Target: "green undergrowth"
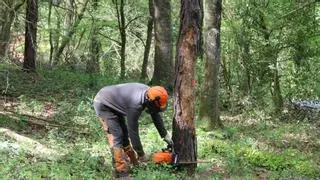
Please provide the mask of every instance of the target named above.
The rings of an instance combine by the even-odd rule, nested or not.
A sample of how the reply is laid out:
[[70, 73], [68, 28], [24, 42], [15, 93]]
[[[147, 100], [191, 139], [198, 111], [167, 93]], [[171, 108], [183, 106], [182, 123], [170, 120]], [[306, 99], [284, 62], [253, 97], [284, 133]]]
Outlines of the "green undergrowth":
[[[111, 156], [104, 135], [97, 118], [91, 105], [92, 99], [98, 89], [105, 85], [121, 82], [113, 77], [99, 76], [61, 70], [40, 70], [35, 74], [30, 74], [13, 67], [0, 65], [0, 90], [2, 94], [0, 98], [0, 179], [111, 179]], [[320, 155], [319, 128], [307, 123], [286, 123], [271, 119], [258, 112], [259, 116], [247, 114], [240, 116], [222, 116], [225, 128], [218, 130], [209, 131], [204, 128], [204, 123], [197, 121], [198, 159], [205, 162], [198, 164], [194, 179], [289, 179], [312, 179], [319, 178]], [[158, 165], [150, 162], [131, 169], [131, 174], [134, 179], [190, 179], [186, 172], [179, 172], [173, 169], [168, 165]], [[149, 160], [153, 152], [158, 151], [166, 145], [160, 138], [148, 115], [143, 113], [140, 120], [140, 132], [143, 146]], [[165, 124], [170, 132], [173, 111], [171, 105], [163, 115]], [[6, 134], [8, 130], [22, 136], [17, 138], [11, 135]], [[24, 142], [21, 137], [29, 138], [33, 142]]]
[[260, 122], [255, 125], [245, 126], [231, 124], [224, 129], [213, 132], [198, 131], [198, 140], [200, 149], [198, 157], [203, 158], [221, 159], [224, 163], [226, 169], [225, 173], [234, 175], [243, 176], [249, 173], [253, 174], [258, 173], [265, 172], [268, 178], [292, 178], [296, 177], [303, 178], [318, 177], [320, 173], [319, 158], [320, 158], [319, 147], [320, 149], [319, 134], [311, 124], [287, 124], [279, 122], [268, 125], [264, 122]]

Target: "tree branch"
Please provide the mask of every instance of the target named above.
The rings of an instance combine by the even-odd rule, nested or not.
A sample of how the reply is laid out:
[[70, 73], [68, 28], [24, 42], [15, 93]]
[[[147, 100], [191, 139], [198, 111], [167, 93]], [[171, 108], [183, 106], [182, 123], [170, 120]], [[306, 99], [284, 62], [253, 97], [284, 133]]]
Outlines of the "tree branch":
[[109, 37], [108, 36], [103, 34], [99, 32], [98, 34], [112, 41], [118, 43], [116, 44], [121, 45], [121, 42], [118, 41]]
[[15, 11], [17, 11], [25, 2], [25, 0], [22, 1], [22, 2], [15, 5], [14, 10]]
[[129, 22], [125, 25], [124, 29], [126, 29], [131, 23], [137, 19], [142, 17], [143, 16], [138, 16], [134, 18], [128, 21]]
[[282, 18], [286, 17], [296, 12], [297, 11], [299, 11], [301, 9], [305, 8], [305, 7], [317, 2], [316, 0], [314, 1], [313, 1], [306, 3], [300, 7], [291, 11], [286, 14], [282, 16]]
[[141, 37], [142, 36], [138, 35], [138, 33], [132, 31], [131, 33], [142, 42], [143, 46], [146, 47], [146, 45], [144, 41]]

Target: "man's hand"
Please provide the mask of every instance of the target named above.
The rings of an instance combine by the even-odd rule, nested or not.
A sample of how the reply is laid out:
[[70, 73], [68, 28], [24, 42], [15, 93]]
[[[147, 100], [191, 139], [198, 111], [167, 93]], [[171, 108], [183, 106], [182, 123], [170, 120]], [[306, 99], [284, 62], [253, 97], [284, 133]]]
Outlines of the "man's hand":
[[162, 139], [170, 146], [174, 145], [173, 144], [173, 142], [169, 134], [168, 134]]
[[148, 161], [147, 160], [145, 156], [140, 156], [139, 155], [138, 160], [140, 163], [144, 163]]

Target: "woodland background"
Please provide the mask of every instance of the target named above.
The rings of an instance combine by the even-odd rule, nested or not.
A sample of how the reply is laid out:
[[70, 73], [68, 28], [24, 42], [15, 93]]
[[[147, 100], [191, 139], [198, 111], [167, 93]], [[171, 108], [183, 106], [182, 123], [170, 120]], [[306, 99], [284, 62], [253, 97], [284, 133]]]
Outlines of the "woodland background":
[[[163, 115], [167, 127], [174, 135], [172, 124], [176, 102], [174, 98], [174, 78], [178, 78], [175, 72], [179, 61], [179, 41], [184, 23], [181, 12], [187, 12], [195, 7], [188, 6], [191, 1], [149, 0], [151, 1], [112, 0], [0, 0], [0, 160], [0, 176], [9, 179], [34, 179], [59, 178], [63, 179], [90, 178], [106, 179], [111, 178], [110, 154], [100, 126], [91, 107], [92, 98], [101, 87], [110, 84], [139, 81], [144, 83], [165, 85], [172, 97], [168, 110]], [[218, 1], [199, 1], [197, 12], [205, 17], [188, 15], [199, 28], [196, 41], [196, 52], [192, 66], [194, 79], [189, 79], [194, 89], [195, 106], [189, 106], [195, 111], [192, 115], [197, 139], [197, 157], [213, 163], [199, 163], [195, 171], [195, 178], [202, 179], [224, 178], [267, 179], [291, 178], [314, 179], [319, 178], [320, 170], [320, 136], [319, 132], [320, 106], [320, 30], [320, 3], [316, 0], [230, 0]], [[187, 178], [186, 172], [176, 172], [169, 167], [148, 163], [133, 169], [133, 178], [164, 179]], [[148, 155], [160, 150], [164, 145], [147, 115], [143, 113], [140, 128], [143, 144]], [[211, 61], [206, 48], [206, 22], [213, 22], [218, 31], [218, 45], [212, 51], [219, 57]], [[206, 7], [217, 7], [212, 12]], [[221, 11], [217, 8], [220, 1]]]

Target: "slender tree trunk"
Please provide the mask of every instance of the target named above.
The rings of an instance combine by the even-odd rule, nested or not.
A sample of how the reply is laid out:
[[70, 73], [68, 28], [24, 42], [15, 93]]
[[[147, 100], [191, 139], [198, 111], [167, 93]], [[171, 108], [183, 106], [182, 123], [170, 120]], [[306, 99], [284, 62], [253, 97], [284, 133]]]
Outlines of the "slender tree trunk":
[[[185, 162], [196, 161], [197, 159], [197, 147], [195, 127], [195, 66], [199, 48], [201, 28], [200, 26], [202, 18], [201, 7], [201, 0], [196, 0], [192, 1], [188, 0], [181, 0], [180, 25], [179, 38], [177, 46], [177, 52], [175, 73], [174, 92], [174, 106], [173, 129], [173, 134], [174, 148], [180, 160]], [[189, 174], [193, 175], [197, 164], [187, 164], [181, 167], [187, 169]]]
[[57, 18], [56, 25], [56, 27], [54, 31], [53, 32], [53, 58], [51, 66], [52, 65], [56, 64], [58, 63], [54, 62], [54, 58], [56, 55], [58, 51], [60, 43], [60, 39], [61, 25], [60, 23], [62, 18], [61, 17], [61, 16], [57, 10], [58, 9], [55, 9], [55, 13]]
[[152, 39], [152, 34], [154, 19], [154, 11], [153, 0], [149, 0], [149, 15], [147, 29], [147, 36], [145, 48], [143, 62], [142, 66], [142, 70], [140, 80], [143, 81], [147, 79], [147, 71], [148, 61], [150, 50]]
[[271, 86], [272, 90], [273, 101], [275, 109], [275, 114], [277, 115], [281, 114], [283, 107], [283, 99], [281, 94], [280, 79], [279, 75], [277, 62], [274, 62], [275, 69], [274, 70], [274, 77], [272, 78], [272, 82], [273, 81]]
[[100, 52], [101, 46], [97, 36], [98, 36], [98, 26], [95, 17], [95, 12], [97, 11], [98, 5], [98, 0], [93, 0], [92, 5], [94, 12], [93, 10], [92, 19], [92, 27], [91, 31], [90, 50], [90, 59], [88, 60], [87, 67], [87, 72], [92, 73], [100, 72], [99, 71], [99, 62]]
[[121, 69], [120, 78], [123, 79], [124, 79], [126, 74], [125, 75], [126, 69], [125, 63], [126, 59], [126, 32], [124, 10], [124, 0], [121, 0], [120, 7], [120, 26], [118, 27], [122, 27], [118, 29], [120, 29], [121, 41], [121, 48], [120, 52], [121, 60]]
[[125, 4], [124, 0], [120, 0], [120, 4], [118, 4], [118, 0], [113, 0], [114, 5], [115, 3], [116, 14], [118, 22], [118, 28], [120, 35], [121, 40], [120, 45], [121, 45], [120, 54], [120, 79], [124, 79], [126, 74], [125, 75], [126, 69], [125, 63], [126, 59], [126, 24], [124, 12], [124, 8]]
[[231, 74], [229, 69], [228, 68], [227, 63], [225, 59], [226, 59], [226, 56], [225, 56], [221, 58], [222, 63], [221, 65], [223, 77], [225, 84], [225, 86], [228, 91], [229, 92], [227, 92], [229, 96], [230, 96], [233, 90], [231, 84], [230, 80], [231, 78]]
[[168, 86], [171, 86], [173, 82], [173, 75], [174, 69], [173, 65], [172, 42], [172, 38], [171, 15], [171, 5], [170, 0], [154, 0], [154, 22], [155, 44], [154, 69], [152, 80], [152, 84], [164, 84]]
[[82, 19], [88, 3], [89, 1], [90, 0], [86, 0], [79, 14], [76, 19], [74, 24], [73, 25], [69, 30], [67, 34], [62, 40], [60, 47], [58, 49], [54, 59], [54, 63], [57, 64], [59, 63], [59, 60], [66, 46], [67, 46], [75, 32], [76, 32], [76, 29], [80, 23]]
[[26, 17], [25, 38], [25, 42], [24, 59], [23, 68], [30, 71], [35, 71], [36, 68], [35, 63], [36, 58], [37, 38], [37, 31], [38, 11], [38, 0], [27, 0]]
[[241, 77], [242, 75], [242, 77], [240, 81], [240, 88], [242, 91], [244, 96], [250, 95], [251, 93], [251, 84], [250, 65], [250, 58], [251, 60], [250, 53], [250, 44], [248, 39], [249, 35], [247, 34], [245, 25], [243, 25], [240, 27], [240, 31], [241, 32], [237, 33], [237, 39], [240, 50], [239, 58], [240, 60], [240, 65], [242, 69]]
[[265, 19], [264, 14], [259, 14], [261, 21], [260, 28], [261, 26], [265, 42], [265, 48], [266, 52], [268, 61], [274, 65], [274, 68], [271, 73], [272, 77], [271, 78], [271, 84], [270, 91], [271, 93], [274, 106], [274, 111], [276, 115], [278, 115], [282, 112], [283, 106], [283, 100], [281, 92], [280, 81], [278, 66], [277, 57], [278, 59], [278, 50], [274, 48], [271, 44], [270, 37], [270, 31], [267, 26], [264, 19]]
[[1, 20], [0, 29], [0, 58], [3, 57], [7, 56], [7, 50], [9, 42], [10, 36], [11, 26], [13, 21], [14, 15], [13, 17], [12, 12], [13, 2], [15, 1], [10, 0], [6, 0], [2, 3], [4, 3], [7, 5], [1, 7], [0, 16]]
[[75, 0], [66, 0], [65, 3], [66, 3], [66, 7], [68, 10], [66, 12], [64, 22], [64, 36], [67, 36], [69, 32], [69, 29], [71, 29], [73, 24], [76, 11], [74, 6], [75, 2]]
[[3, 3], [6, 5], [0, 8], [0, 58], [7, 56], [8, 45], [9, 43], [11, 31], [11, 27], [15, 17], [15, 12], [23, 5], [25, 1], [24, 0], [16, 4], [14, 2], [16, 1], [10, 0], [3, 0]]
[[52, 31], [51, 22], [52, 6], [52, 1], [49, 1], [49, 5], [48, 9], [49, 9], [48, 15], [48, 19], [49, 35], [49, 41], [50, 47], [49, 62], [49, 66], [53, 65], [52, 64], [53, 54], [54, 47], [53, 42], [53, 35]]
[[220, 102], [219, 93], [219, 77], [220, 55], [220, 38], [221, 16], [222, 0], [215, 0], [211, 1], [207, 0], [204, 0], [204, 34], [205, 56], [205, 74], [202, 92], [202, 96], [200, 104], [200, 118], [209, 122], [208, 124], [210, 129], [211, 129], [223, 126], [220, 119], [219, 100]]

